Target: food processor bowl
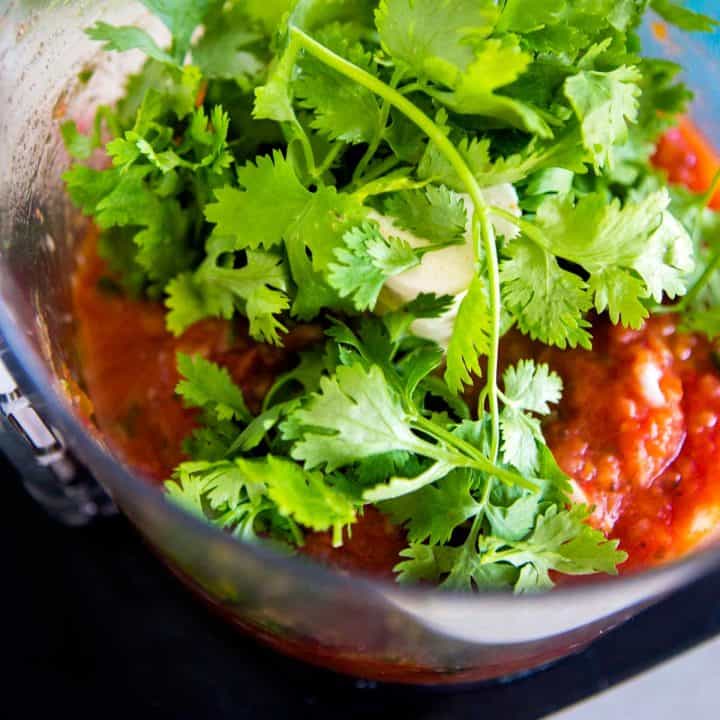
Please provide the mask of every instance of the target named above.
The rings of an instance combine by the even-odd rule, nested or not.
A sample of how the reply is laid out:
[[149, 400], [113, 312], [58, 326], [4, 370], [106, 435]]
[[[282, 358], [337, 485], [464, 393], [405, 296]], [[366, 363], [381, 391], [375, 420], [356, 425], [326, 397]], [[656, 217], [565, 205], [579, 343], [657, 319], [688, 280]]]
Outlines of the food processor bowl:
[[[120, 94], [124, 75], [141, 61], [139, 54], [102, 54], [82, 31], [99, 19], [113, 23], [148, 22], [143, 6], [125, 2], [55, 2], [10, 0], [0, 12], [0, 329], [8, 350], [1, 357], [17, 387], [4, 390], [0, 371], [0, 403], [7, 411], [22, 396], [35, 419], [50, 432], [44, 465], [54, 467], [54, 479], [37, 495], [59, 518], [78, 519], [98, 504], [101, 494], [64, 492], [72, 485], [73, 467], [61, 448], [85, 465], [166, 564], [227, 621], [283, 652], [338, 671], [374, 679], [408, 683], [444, 684], [486, 680], [523, 673], [573, 653], [667, 594], [720, 565], [720, 548], [710, 546], [678, 563], [635, 576], [582, 583], [541, 595], [515, 597], [507, 593], [459, 594], [424, 588], [409, 588], [350, 575], [278, 553], [265, 546], [238, 542], [170, 503], [159, 489], [128, 470], [104, 443], [95, 426], [75, 407], [73, 388], [82, 383], [70, 307], [70, 283], [84, 222], [68, 204], [60, 175], [69, 165], [58, 126], [64, 118], [87, 119], [98, 104], [110, 102]], [[720, 56], [711, 37], [670, 35], [661, 42], [647, 32], [649, 53], [677, 60], [688, 66], [688, 80], [699, 95], [692, 114], [709, 137], [719, 134], [720, 96], [708, 81], [720, 75]], [[63, 502], [53, 504], [52, 482], [60, 486]], [[92, 77], [84, 83], [77, 79], [82, 70], [92, 70]]]

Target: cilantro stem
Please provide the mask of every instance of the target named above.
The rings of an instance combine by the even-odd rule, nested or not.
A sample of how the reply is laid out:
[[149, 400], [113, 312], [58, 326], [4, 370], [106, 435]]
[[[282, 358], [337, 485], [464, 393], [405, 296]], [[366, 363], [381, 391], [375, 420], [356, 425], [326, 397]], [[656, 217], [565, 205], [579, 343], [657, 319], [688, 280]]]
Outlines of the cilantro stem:
[[379, 162], [375, 167], [371, 168], [369, 172], [353, 184], [361, 189], [364, 185], [368, 184], [392, 170], [400, 164], [400, 159], [393, 155], [392, 155], [387, 158]]
[[[486, 478], [486, 483], [484, 488], [482, 497], [478, 506], [478, 510], [465, 543], [465, 547], [470, 551], [475, 552], [478, 548], [478, 539], [490, 500], [491, 493], [494, 485], [495, 479], [492, 475]], [[535, 487], [533, 491], [537, 492], [539, 488]]]
[[681, 301], [675, 305], [670, 307], [673, 312], [681, 312], [689, 307], [698, 297], [710, 280], [712, 276], [720, 267], [720, 251], [717, 251], [708, 264], [700, 277]]
[[404, 95], [412, 94], [412, 93], [423, 90], [423, 86], [418, 82], [413, 82], [406, 85], [399, 89], [399, 92]]
[[347, 146], [347, 144], [343, 142], [336, 142], [326, 155], [321, 165], [316, 167], [312, 174], [313, 177], [317, 179], [322, 177], [332, 166], [340, 154], [344, 151]]
[[506, 220], [514, 225], [518, 228], [530, 239], [540, 246], [546, 249], [542, 232], [535, 226], [531, 223], [517, 216], [503, 208], [495, 206], [490, 207], [491, 214]]
[[[298, 120], [295, 117], [293, 121], [285, 124], [289, 129], [291, 136], [288, 140], [289, 146], [293, 140], [300, 144], [303, 154], [308, 174], [312, 177], [316, 177], [316, 164], [313, 147], [304, 129]], [[301, 44], [298, 38], [291, 33], [286, 51], [285, 61], [287, 64], [287, 68], [291, 71], [296, 62], [301, 49]], [[286, 82], [291, 81], [288, 75]]]
[[[364, 155], [358, 164], [353, 175], [353, 182], [362, 177], [370, 162], [377, 152], [385, 134], [391, 108], [391, 104], [387, 99], [383, 99], [383, 103], [381, 109], [379, 123], [379, 130], [368, 147]], [[393, 74], [390, 87], [396, 88], [402, 77], [402, 72], [396, 69]]]
[[720, 170], [717, 170], [709, 186], [707, 191], [702, 195], [702, 208], [707, 209], [713, 200], [715, 195], [717, 191], [720, 186]]
[[458, 466], [472, 467], [491, 476], [496, 477], [506, 483], [522, 487], [532, 491], [538, 491], [536, 484], [517, 474], [499, 467], [495, 463], [488, 460], [476, 447], [448, 431], [441, 426], [419, 414], [411, 419], [411, 423], [415, 429], [423, 431], [440, 440], [453, 449], [461, 453], [464, 458], [471, 459], [471, 464], [464, 461], [458, 462], [457, 455], [447, 458], [438, 456], [434, 459], [441, 460], [450, 460]]
[[501, 307], [499, 265], [494, 229], [490, 219], [488, 206], [484, 199], [480, 185], [457, 148], [431, 118], [416, 105], [396, 89], [330, 50], [295, 26], [290, 26], [291, 39], [317, 59], [346, 77], [365, 87], [376, 94], [403, 114], [427, 135], [452, 166], [473, 201], [478, 232], [484, 247], [489, 279], [490, 305], [492, 317], [492, 336], [488, 355], [487, 388], [492, 427], [491, 454], [490, 460], [494, 467], [499, 453], [500, 434], [497, 374], [499, 362], [500, 320]]

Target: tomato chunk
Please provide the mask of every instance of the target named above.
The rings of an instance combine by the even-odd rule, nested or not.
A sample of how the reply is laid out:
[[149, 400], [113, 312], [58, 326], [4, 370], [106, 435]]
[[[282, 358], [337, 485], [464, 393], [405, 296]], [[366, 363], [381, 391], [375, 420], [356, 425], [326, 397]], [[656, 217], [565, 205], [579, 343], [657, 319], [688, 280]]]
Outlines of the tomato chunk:
[[[666, 171], [670, 182], [684, 185], [695, 192], [702, 193], [708, 191], [720, 167], [720, 159], [708, 141], [690, 121], [685, 119], [676, 127], [667, 132], [659, 142], [653, 161], [657, 167]], [[714, 194], [711, 204], [712, 209], [720, 209], [720, 190]]]

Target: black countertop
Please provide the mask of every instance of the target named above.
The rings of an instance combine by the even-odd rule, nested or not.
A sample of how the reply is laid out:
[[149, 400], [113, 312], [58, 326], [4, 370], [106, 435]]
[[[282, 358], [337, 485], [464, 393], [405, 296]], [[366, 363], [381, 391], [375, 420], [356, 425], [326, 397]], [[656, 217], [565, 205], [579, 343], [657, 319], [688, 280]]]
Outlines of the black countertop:
[[0, 611], [3, 623], [2, 643], [7, 662], [0, 681], [0, 703], [12, 712], [5, 717], [36, 718], [58, 713], [76, 718], [212, 718], [216, 720], [386, 717], [441, 720], [473, 717], [534, 720], [606, 688], [720, 632], [720, 573], [670, 598], [597, 642], [586, 652], [529, 677], [510, 683], [449, 691], [386, 686], [345, 678], [286, 659], [225, 627], [177, 584], [122, 518], [109, 519], [91, 528], [70, 530], [56, 525], [26, 496], [12, 470], [0, 464], [4, 497], [0, 537], [4, 564]]

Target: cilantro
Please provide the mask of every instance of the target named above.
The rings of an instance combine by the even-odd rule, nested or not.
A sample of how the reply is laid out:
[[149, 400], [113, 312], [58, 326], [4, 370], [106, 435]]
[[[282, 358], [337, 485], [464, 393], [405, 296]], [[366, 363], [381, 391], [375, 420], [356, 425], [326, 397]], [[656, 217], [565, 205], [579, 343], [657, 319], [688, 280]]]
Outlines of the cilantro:
[[235, 237], [237, 249], [268, 249], [281, 243], [285, 233], [293, 221], [303, 213], [313, 196], [299, 181], [291, 165], [278, 150], [270, 157], [259, 157], [256, 164], [250, 163], [238, 170], [238, 181], [243, 190], [227, 187], [216, 190], [217, 201], [206, 208], [206, 219], [216, 225], [217, 234]]
[[490, 0], [461, 0], [454, 2], [427, 0], [382, 0], [376, 12], [376, 22], [382, 44], [392, 57], [416, 77], [436, 79], [437, 65], [441, 63], [463, 70], [474, 60], [473, 42], [487, 37], [491, 34], [498, 16], [498, 7]]
[[255, 86], [264, 78], [266, 71], [266, 53], [263, 47], [262, 33], [249, 28], [251, 12], [246, 3], [241, 4], [230, 4], [226, 7], [221, 7], [206, 18], [203, 35], [192, 48], [192, 62], [197, 65], [206, 78], [233, 80], [241, 86], [248, 89]]
[[565, 92], [581, 124], [584, 145], [591, 156], [596, 168], [601, 168], [610, 163], [612, 156], [612, 148], [627, 141], [628, 137], [628, 124], [637, 121], [638, 105], [640, 89], [637, 84], [641, 78], [638, 68], [622, 67], [609, 73], [591, 72], [583, 72], [568, 79], [565, 84]]
[[356, 518], [352, 502], [326, 482], [320, 473], [308, 473], [291, 461], [269, 455], [261, 460], [238, 459], [231, 461], [185, 463], [179, 467], [174, 480], [166, 484], [170, 498], [196, 513], [246, 539], [255, 539], [273, 529], [272, 515], [279, 515], [290, 520], [295, 534], [300, 533], [295, 523], [319, 531], [333, 529], [335, 544], [340, 544], [344, 527], [353, 523]]
[[412, 190], [391, 195], [385, 202], [385, 213], [393, 218], [394, 223], [401, 228], [407, 230], [428, 241], [436, 243], [447, 243], [464, 242], [467, 225], [467, 211], [462, 197], [443, 186], [430, 185], [424, 191]]
[[593, 303], [585, 282], [578, 276], [561, 268], [556, 259], [541, 247], [521, 238], [513, 242], [507, 249], [507, 258], [501, 265], [501, 278], [503, 285], [503, 294], [506, 306], [516, 320], [521, 331], [534, 339], [562, 348], [581, 346], [589, 349], [591, 339], [588, 330], [590, 323], [584, 316]]
[[558, 402], [562, 394], [562, 381], [555, 373], [551, 373], [547, 365], [536, 366], [532, 360], [520, 361], [517, 366], [508, 368], [504, 376], [504, 398], [505, 404], [501, 416], [503, 443], [502, 451], [504, 462], [515, 467], [524, 474], [536, 472], [538, 465], [538, 443], [544, 442], [539, 420], [529, 413], [544, 415], [551, 413], [549, 405]]
[[479, 377], [482, 371], [479, 358], [488, 353], [491, 332], [488, 293], [485, 285], [479, 278], [475, 278], [460, 307], [447, 354], [447, 367], [445, 378], [451, 390], [459, 393], [464, 385], [472, 382], [471, 372]]
[[175, 60], [172, 56], [160, 48], [152, 37], [142, 29], [134, 27], [116, 27], [100, 21], [87, 31], [87, 35], [95, 41], [104, 42], [103, 49], [107, 51], [118, 51], [122, 52], [134, 49], [140, 50], [150, 57], [162, 63], [174, 64]]
[[620, 321], [635, 328], [648, 314], [640, 302], [649, 296], [660, 302], [664, 294], [671, 298], [685, 294], [689, 274], [694, 268], [692, 243], [687, 231], [667, 212], [671, 200], [665, 189], [649, 196], [640, 202], [621, 208], [618, 200], [608, 204], [600, 194], [585, 196], [576, 203], [567, 195], [547, 199], [538, 210], [537, 224], [543, 235], [542, 243], [553, 254], [581, 265], [590, 273], [589, 289], [595, 296], [595, 306], [599, 313], [608, 309], [613, 322]]
[[[517, 152], [495, 159], [491, 158], [491, 146], [489, 141], [464, 138], [458, 139], [458, 151], [482, 188], [486, 188], [506, 183], [519, 183], [541, 170], [560, 167], [579, 173], [585, 173], [585, 153], [578, 134], [571, 132], [549, 145], [543, 145], [534, 140]], [[418, 174], [421, 178], [446, 185], [455, 190], [462, 190], [463, 186], [455, 170], [434, 143], [428, 143], [418, 166]], [[439, 117], [440, 123], [445, 116], [442, 112]]]
[[433, 293], [420, 293], [414, 300], [406, 304], [403, 309], [405, 313], [413, 316], [418, 319], [427, 319], [439, 317], [446, 313], [449, 309], [453, 301], [452, 296], [438, 296]]
[[478, 504], [471, 494], [473, 479], [471, 472], [466, 470], [456, 470], [434, 485], [427, 485], [418, 491], [397, 499], [382, 504], [381, 509], [388, 514], [395, 523], [406, 526], [410, 543], [421, 543], [427, 540], [432, 545], [441, 545], [447, 543], [456, 529], [477, 513]]
[[417, 253], [402, 239], [393, 237], [387, 238], [380, 232], [376, 224], [368, 222], [347, 232], [343, 239], [343, 246], [335, 250], [337, 262], [329, 265], [329, 281], [342, 297], [352, 296], [355, 308], [361, 311], [374, 308], [383, 285], [389, 278], [417, 266], [420, 262]]
[[303, 462], [310, 469], [325, 465], [330, 472], [368, 457], [398, 450], [414, 453], [432, 452], [427, 446], [408, 426], [408, 417], [398, 398], [392, 391], [379, 368], [371, 367], [368, 371], [360, 364], [349, 367], [339, 367], [335, 378], [322, 380], [319, 394], [312, 395], [303, 407], [292, 413], [284, 428], [285, 439], [296, 441], [292, 453], [293, 458]]
[[285, 13], [289, 11], [293, 5], [293, 0], [246, 0], [244, 4], [247, 12], [250, 17], [261, 25], [268, 34], [272, 34], [276, 29]]
[[557, 506], [553, 506], [538, 518], [532, 533], [524, 541], [512, 542], [490, 536], [480, 539], [484, 549], [483, 564], [508, 564], [520, 570], [515, 585], [515, 591], [521, 593], [551, 588], [553, 584], [549, 574], [551, 570], [573, 575], [600, 573], [616, 574], [616, 567], [627, 558], [626, 554], [617, 550], [618, 540], [608, 541], [601, 531], [596, 530], [587, 525], [588, 508], [578, 505], [568, 510], [558, 510]]
[[[92, 135], [88, 136], [80, 133], [74, 121], [66, 121], [61, 126], [61, 133], [65, 147], [72, 158], [80, 160], [87, 160], [92, 156], [93, 152], [101, 146], [100, 135], [100, 124], [96, 122], [95, 129]], [[98, 118], [103, 117], [98, 114]]]
[[207, 317], [231, 318], [238, 307], [242, 308], [250, 323], [250, 335], [267, 343], [280, 344], [280, 334], [286, 329], [277, 317], [290, 306], [285, 292], [287, 285], [286, 275], [280, 258], [272, 254], [259, 251], [247, 251], [246, 264], [239, 268], [218, 266], [217, 262], [224, 249], [221, 243], [213, 243], [217, 249], [206, 260], [195, 273], [178, 275], [167, 287], [168, 328], [178, 336], [193, 324]]
[[251, 417], [242, 393], [238, 387], [233, 383], [227, 370], [221, 368], [199, 357], [194, 358], [180, 353], [178, 357], [178, 369], [184, 378], [177, 387], [177, 393], [184, 399], [188, 406], [211, 410], [220, 421], [236, 419], [248, 422]]
[[[410, 546], [401, 553], [403, 560], [395, 567], [400, 582], [432, 581], [448, 589], [487, 589], [513, 587], [518, 594], [552, 588], [550, 570], [575, 575], [603, 572], [615, 575], [617, 566], [626, 560], [627, 554], [617, 550], [618, 541], [606, 539], [604, 535], [587, 524], [589, 509], [578, 504], [567, 510], [559, 504], [565, 502], [566, 480], [544, 448], [540, 458], [540, 471], [549, 481], [548, 487], [540, 493], [529, 493], [501, 486], [494, 490], [480, 479], [465, 475], [455, 477], [452, 484], [447, 479], [434, 488], [421, 490], [446, 511], [428, 516], [428, 503], [419, 503], [415, 495], [384, 503], [383, 509], [408, 527]], [[465, 521], [475, 518], [464, 543], [458, 546], [445, 544], [447, 533], [453, 534]], [[483, 516], [488, 522], [488, 533], [479, 533]], [[444, 505], [454, 493], [456, 498], [450, 509]], [[476, 494], [482, 490], [482, 501], [477, 501]]]
[[532, 57], [523, 51], [516, 37], [508, 36], [502, 39], [486, 40], [479, 48], [473, 61], [464, 72], [445, 74], [445, 84], [451, 87], [452, 92], [433, 92], [432, 95], [456, 113], [489, 116], [510, 126], [532, 133], [541, 138], [551, 138], [553, 133], [545, 116], [531, 105], [497, 93], [499, 89], [512, 83], [525, 71]]
[[689, 332], [694, 332], [704, 334], [709, 340], [713, 341], [720, 337], [720, 308], [716, 307], [701, 307], [687, 311], [683, 318], [682, 325], [682, 329]]
[[[376, 504], [408, 532], [409, 543], [396, 570], [401, 581], [433, 581], [447, 588], [536, 590], [550, 586], [550, 573], [613, 572], [625, 556], [588, 525], [588, 510], [570, 501], [570, 485], [543, 441], [542, 420], [561, 396], [562, 382], [545, 366], [523, 359], [499, 377], [501, 335], [513, 325], [533, 339], [561, 347], [591, 347], [589, 311], [607, 314], [611, 322], [637, 327], [669, 297], [686, 326], [719, 337], [716, 228], [700, 200], [667, 193], [649, 164], [657, 139], [685, 109], [690, 98], [674, 64], [640, 57], [637, 30], [648, 6], [683, 29], [710, 30], [716, 23], [669, 0], [509, 0], [249, 1], [243, 2], [143, 0], [171, 33], [165, 48], [140, 28], [96, 24], [87, 33], [110, 51], [140, 50], [148, 58], [114, 109], [101, 108], [88, 136], [67, 122], [60, 129], [71, 157], [88, 162], [101, 147], [113, 164], [100, 170], [77, 163], [65, 176], [69, 196], [100, 229], [99, 248], [124, 290], [167, 302], [167, 327], [177, 336], [201, 319], [245, 317], [254, 340], [280, 346], [293, 321], [310, 321], [326, 330], [327, 343], [303, 353], [267, 394], [260, 414], [253, 417], [231, 375], [206, 359], [179, 356], [179, 398], [198, 411], [198, 427], [184, 445], [189, 457], [166, 487], [171, 498], [239, 538], [302, 545], [304, 531], [331, 531], [337, 545], [365, 504]], [[465, 253], [463, 282], [440, 284], [453, 271], [441, 250], [453, 244]], [[419, 265], [424, 277], [401, 294], [389, 291]], [[478, 393], [462, 392], [484, 374]]]
[[[315, 111], [312, 127], [333, 140], [340, 140], [350, 143], [370, 142], [383, 131], [382, 113], [376, 98], [370, 91], [345, 78], [314, 58], [305, 58], [301, 66], [301, 73], [294, 86], [295, 92], [301, 107]], [[373, 72], [378, 71], [371, 57], [359, 42], [352, 42], [347, 38], [344, 26], [335, 24], [319, 36], [326, 45], [360, 67]]]
[[173, 35], [173, 56], [178, 63], [182, 64], [189, 49], [192, 36], [197, 27], [203, 22], [214, 0], [142, 0], [143, 4], [152, 12], [161, 19]]
[[413, 477], [407, 477], [403, 475], [390, 475], [389, 482], [379, 484], [374, 487], [366, 489], [363, 494], [363, 498], [367, 501], [375, 503], [413, 497], [417, 493], [448, 476], [453, 470], [453, 464], [442, 461], [438, 461], [426, 470]]

